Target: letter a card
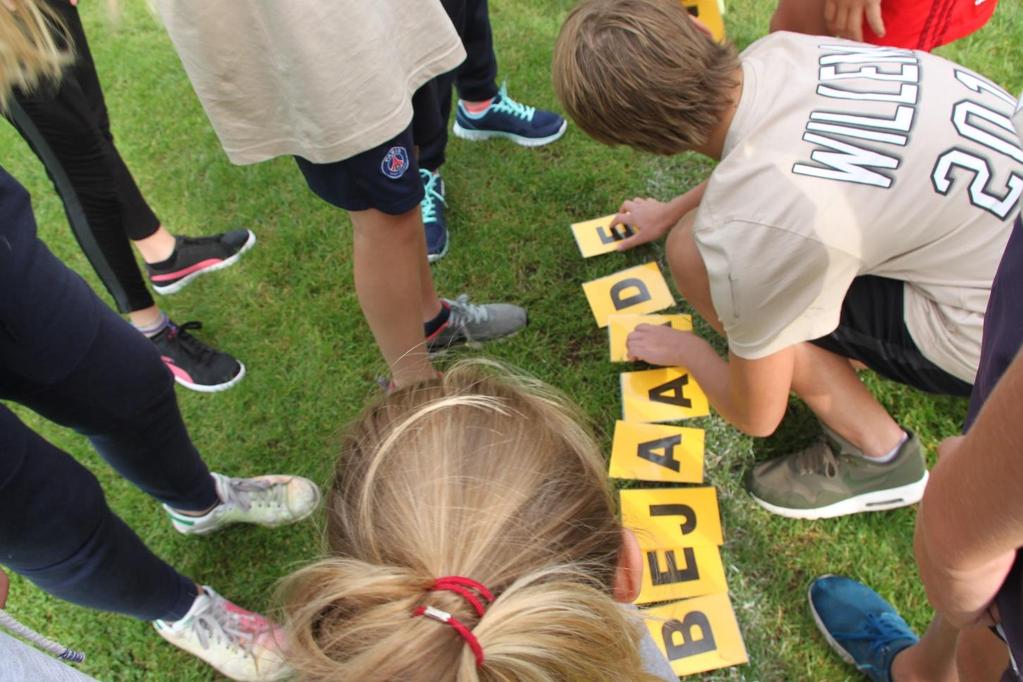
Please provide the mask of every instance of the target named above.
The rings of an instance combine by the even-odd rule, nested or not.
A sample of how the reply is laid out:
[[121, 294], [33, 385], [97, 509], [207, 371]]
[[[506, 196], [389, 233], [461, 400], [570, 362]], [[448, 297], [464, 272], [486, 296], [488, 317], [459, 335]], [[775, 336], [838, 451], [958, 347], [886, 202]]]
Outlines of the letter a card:
[[716, 490], [712, 487], [696, 487], [692, 488], [620, 489], [620, 503], [623, 525], [633, 531], [642, 550], [710, 545], [718, 546], [724, 543]]
[[682, 601], [642, 611], [646, 625], [657, 646], [669, 661], [674, 673], [680, 677], [748, 663], [748, 656], [728, 594], [721, 593]]
[[678, 330], [692, 331], [692, 316], [685, 314], [651, 315], [612, 314], [608, 318], [608, 324], [611, 362], [628, 362], [626, 342], [628, 336], [639, 324], [662, 325]]
[[583, 257], [587, 258], [615, 251], [619, 242], [633, 235], [634, 231], [630, 226], [622, 224], [613, 226], [610, 225], [616, 214], [614, 214], [583, 222], [572, 224], [571, 228], [577, 244]]
[[705, 443], [705, 434], [703, 430], [683, 427], [635, 422], [620, 421], [616, 421], [609, 471], [609, 475], [613, 478], [682, 483], [703, 483]]
[[629, 313], [640, 314], [656, 312], [672, 305], [675, 301], [656, 262], [642, 264], [583, 284], [584, 291], [599, 328], [607, 327], [608, 316], [614, 313]]
[[727, 592], [727, 584], [719, 548], [713, 545], [698, 545], [690, 547], [678, 547], [663, 549], [642, 550], [643, 570], [640, 593], [636, 601], [637, 605]]
[[665, 422], [705, 416], [709, 415], [709, 405], [706, 395], [685, 368], [676, 367], [620, 373], [623, 408], [623, 417], [625, 421], [650, 422]]

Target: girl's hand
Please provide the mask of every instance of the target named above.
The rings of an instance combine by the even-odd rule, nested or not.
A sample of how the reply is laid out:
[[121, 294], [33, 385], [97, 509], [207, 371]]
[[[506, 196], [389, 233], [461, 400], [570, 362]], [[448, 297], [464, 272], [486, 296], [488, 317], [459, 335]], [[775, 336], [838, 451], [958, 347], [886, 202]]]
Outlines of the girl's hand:
[[653, 365], [667, 366], [684, 365], [684, 345], [691, 332], [678, 330], [660, 325], [640, 324], [629, 335], [626, 340], [627, 352], [630, 359], [641, 360]]

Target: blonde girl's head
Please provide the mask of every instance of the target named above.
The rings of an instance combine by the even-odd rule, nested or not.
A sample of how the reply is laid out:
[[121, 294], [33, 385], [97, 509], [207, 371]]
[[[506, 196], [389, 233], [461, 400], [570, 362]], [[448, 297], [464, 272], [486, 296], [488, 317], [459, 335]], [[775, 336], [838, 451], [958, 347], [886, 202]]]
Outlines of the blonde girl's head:
[[[641, 633], [634, 619], [614, 602], [635, 597], [635, 572], [619, 567], [624, 541], [602, 459], [573, 407], [541, 383], [512, 376], [488, 363], [477, 361], [457, 365], [436, 381], [395, 392], [365, 411], [345, 435], [333, 485], [327, 497], [327, 557], [291, 575], [282, 586], [289, 655], [301, 678], [308, 680], [482, 681], [652, 680], [643, 671], [637, 648]], [[466, 598], [454, 591], [431, 589], [436, 578], [459, 575], [481, 583], [496, 596], [481, 618]], [[482, 649], [482, 665], [463, 636], [453, 626], [411, 614], [425, 606], [445, 612], [467, 628]]]
[[60, 21], [43, 2], [36, 0], [0, 0], [0, 108], [4, 108], [13, 88], [29, 91], [45, 80], [58, 80], [62, 67], [70, 57], [63, 48], [66, 32]]

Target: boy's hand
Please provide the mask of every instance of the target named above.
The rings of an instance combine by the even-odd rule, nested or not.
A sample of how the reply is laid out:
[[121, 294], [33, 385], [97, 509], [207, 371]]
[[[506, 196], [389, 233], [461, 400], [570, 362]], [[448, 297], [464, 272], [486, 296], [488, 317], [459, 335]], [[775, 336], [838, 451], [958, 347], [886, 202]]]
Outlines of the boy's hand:
[[685, 341], [692, 333], [659, 325], [639, 324], [627, 337], [626, 344], [628, 357], [633, 360], [641, 360], [653, 365], [667, 366], [684, 365], [683, 355]]
[[[963, 519], [956, 519], [957, 523], [944, 521], [945, 514], [958, 514], [962, 511], [951, 502], [947, 505], [932, 497], [918, 511], [914, 540], [914, 549], [922, 582], [932, 606], [955, 627], [962, 628], [993, 623], [988, 609], [1000, 589], [1015, 560], [1016, 551], [1010, 551], [989, 561], [982, 561], [979, 565], [955, 566], [953, 560], [960, 562], [962, 557], [950, 557], [949, 552], [955, 552], [956, 542], [947, 536], [953, 527], [962, 527]], [[938, 463], [931, 473], [931, 483], [942, 478], [946, 468], [941, 465], [953, 457], [964, 441], [964, 437], [947, 438], [938, 447]]]
[[862, 29], [864, 14], [870, 27], [877, 36], [882, 37], [886, 34], [881, 12], [881, 0], [825, 0], [824, 11], [825, 22], [829, 32], [834, 36], [859, 41], [863, 40]]
[[664, 236], [675, 224], [674, 214], [668, 204], [649, 198], [642, 198], [636, 197], [623, 203], [611, 223], [611, 227], [622, 224], [630, 226], [634, 232], [633, 236], [626, 238], [617, 244], [617, 251], [624, 251], [658, 239]]
[[9, 590], [9, 579], [3, 569], [0, 569], [0, 609], [5, 608]]

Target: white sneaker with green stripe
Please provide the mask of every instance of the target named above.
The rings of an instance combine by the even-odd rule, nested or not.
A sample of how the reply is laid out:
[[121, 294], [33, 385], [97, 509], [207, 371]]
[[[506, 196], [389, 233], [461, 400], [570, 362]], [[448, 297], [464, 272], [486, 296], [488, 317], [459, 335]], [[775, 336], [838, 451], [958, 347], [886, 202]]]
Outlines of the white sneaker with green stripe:
[[320, 500], [321, 494], [317, 485], [308, 479], [296, 476], [276, 475], [267, 475], [250, 478], [232, 478], [211, 471], [221, 503], [202, 516], [191, 516], [164, 505], [176, 530], [183, 534], [208, 534], [232, 523], [249, 523], [272, 527], [297, 522], [313, 514]]

